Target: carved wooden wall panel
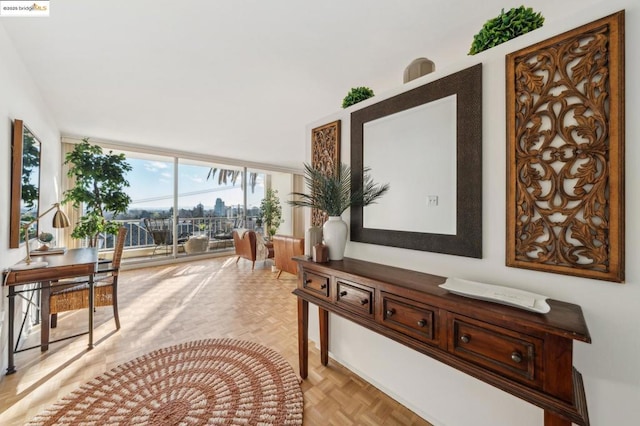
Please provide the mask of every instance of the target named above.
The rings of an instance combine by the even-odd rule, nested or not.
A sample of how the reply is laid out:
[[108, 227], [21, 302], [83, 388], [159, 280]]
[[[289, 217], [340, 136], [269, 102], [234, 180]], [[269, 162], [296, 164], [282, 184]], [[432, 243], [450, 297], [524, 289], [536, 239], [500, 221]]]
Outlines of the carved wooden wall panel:
[[623, 11], [508, 55], [506, 64], [507, 88], [507, 136], [508, 142], [507, 173], [507, 265], [511, 266], [620, 282], [624, 280], [624, 11]]
[[[311, 166], [322, 171], [326, 174], [333, 174], [340, 165], [340, 155], [341, 121], [338, 120], [316, 128], [312, 129], [312, 157]], [[312, 209], [312, 218], [311, 222], [312, 226], [322, 226], [327, 219], [326, 215], [322, 212], [316, 209]]]

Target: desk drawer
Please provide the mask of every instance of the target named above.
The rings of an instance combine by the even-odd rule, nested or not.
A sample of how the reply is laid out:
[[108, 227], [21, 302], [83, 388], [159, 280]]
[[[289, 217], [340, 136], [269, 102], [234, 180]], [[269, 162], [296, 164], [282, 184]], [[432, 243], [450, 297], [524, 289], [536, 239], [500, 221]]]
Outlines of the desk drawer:
[[480, 365], [511, 378], [532, 385], [540, 387], [541, 379], [542, 340], [537, 338], [454, 314], [450, 319], [449, 350], [459, 357]]
[[363, 315], [373, 317], [374, 292], [372, 288], [362, 285], [338, 280], [336, 289], [337, 295], [337, 305]]
[[407, 299], [385, 292], [381, 292], [382, 302], [382, 313], [381, 318], [384, 325], [411, 337], [415, 338], [427, 343], [437, 343], [436, 336], [436, 327], [435, 316], [436, 309], [422, 303]]
[[326, 276], [321, 275], [304, 270], [302, 280], [302, 289], [316, 296], [320, 296], [328, 299], [330, 295], [329, 290], [329, 284], [330, 278]]

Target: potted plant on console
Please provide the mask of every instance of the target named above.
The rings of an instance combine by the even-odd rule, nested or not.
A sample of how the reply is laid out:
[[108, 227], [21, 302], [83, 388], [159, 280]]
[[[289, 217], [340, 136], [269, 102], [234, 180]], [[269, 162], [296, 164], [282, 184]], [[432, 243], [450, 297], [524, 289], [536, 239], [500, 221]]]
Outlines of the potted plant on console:
[[63, 204], [70, 202], [76, 208], [84, 207], [84, 213], [72, 232], [72, 238], [87, 240], [89, 247], [97, 247], [99, 238], [102, 233], [116, 235], [121, 224], [113, 220], [108, 220], [107, 215], [114, 217], [118, 214], [126, 212], [131, 199], [123, 190], [130, 185], [125, 178], [125, 174], [132, 169], [124, 154], [104, 153], [100, 146], [90, 144], [88, 138], [84, 138], [82, 143], [76, 145], [74, 149], [66, 155], [64, 165], [70, 165], [67, 175], [75, 180], [74, 187], [64, 192]]
[[308, 207], [315, 208], [326, 213], [330, 217], [323, 227], [324, 242], [328, 247], [330, 260], [343, 260], [346, 245], [347, 233], [347, 224], [341, 218], [342, 213], [350, 207], [354, 205], [366, 206], [373, 203], [389, 190], [389, 184], [378, 184], [374, 183], [369, 173], [371, 169], [365, 168], [363, 172], [363, 184], [360, 190], [353, 192], [351, 188], [351, 170], [348, 165], [342, 164], [331, 174], [326, 175], [321, 171], [305, 163], [305, 173], [304, 180], [309, 193], [292, 192], [294, 199], [287, 202], [296, 207]]

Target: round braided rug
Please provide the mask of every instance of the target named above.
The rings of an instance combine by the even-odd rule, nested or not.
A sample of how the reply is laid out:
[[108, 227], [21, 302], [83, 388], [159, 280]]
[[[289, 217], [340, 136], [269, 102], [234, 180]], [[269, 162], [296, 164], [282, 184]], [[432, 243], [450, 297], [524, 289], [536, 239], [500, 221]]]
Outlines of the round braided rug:
[[29, 425], [213, 425], [222, 424], [245, 425], [302, 425], [303, 397], [298, 378], [289, 364], [275, 351], [255, 343], [230, 339], [212, 339], [191, 342], [157, 350], [121, 365], [85, 384], [33, 419]]

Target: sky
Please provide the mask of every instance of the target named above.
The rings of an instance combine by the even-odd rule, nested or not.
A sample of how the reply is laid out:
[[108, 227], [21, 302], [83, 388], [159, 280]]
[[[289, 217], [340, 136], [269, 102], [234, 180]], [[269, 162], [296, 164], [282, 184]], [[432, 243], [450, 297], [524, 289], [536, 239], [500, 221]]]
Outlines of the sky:
[[[172, 207], [173, 181], [173, 162], [166, 162], [157, 160], [132, 158], [129, 153], [127, 161], [134, 169], [125, 176], [131, 185], [127, 190], [132, 199], [129, 209], [168, 209]], [[243, 204], [243, 199], [240, 178], [235, 185], [218, 186], [218, 178], [206, 180], [211, 166], [205, 165], [179, 164], [178, 177], [179, 208], [193, 208], [199, 203], [203, 204], [205, 209], [213, 209], [217, 198], [221, 198], [227, 206]], [[248, 207], [259, 207], [264, 193], [264, 175], [260, 175], [253, 195], [249, 189], [248, 198]]]

